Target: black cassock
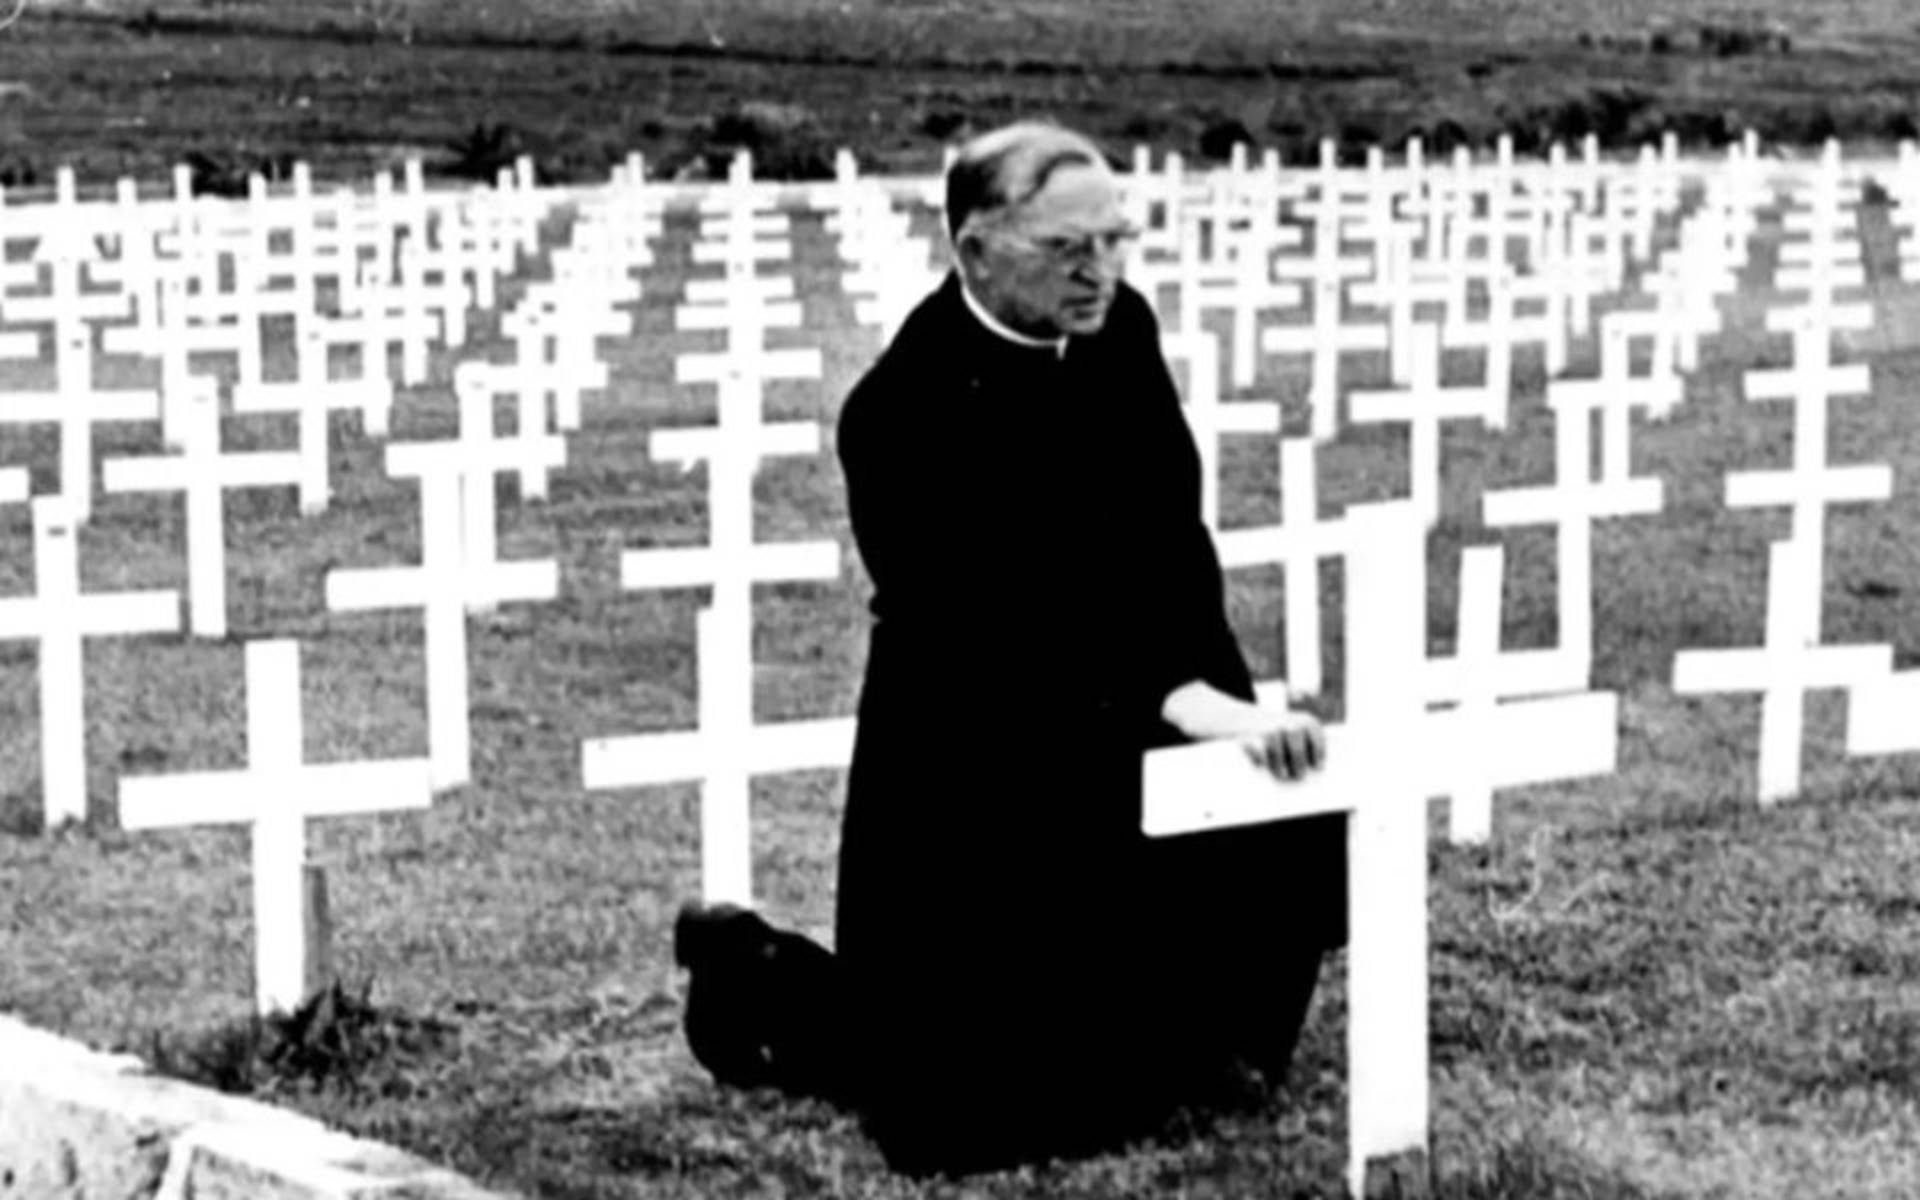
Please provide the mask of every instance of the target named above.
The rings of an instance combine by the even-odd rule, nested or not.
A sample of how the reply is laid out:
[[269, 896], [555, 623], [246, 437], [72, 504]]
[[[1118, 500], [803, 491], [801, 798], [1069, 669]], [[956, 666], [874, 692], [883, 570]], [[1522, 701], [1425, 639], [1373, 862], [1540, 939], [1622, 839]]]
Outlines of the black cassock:
[[1200, 465], [1146, 299], [1123, 285], [1103, 330], [1055, 349], [1023, 347], [988, 330], [967, 308], [955, 275], [917, 308], [842, 408], [837, 437], [859, 552], [874, 585], [871, 641], [843, 826], [836, 923], [860, 1108], [897, 1164], [958, 1168], [1090, 1147], [1141, 1128], [1232, 1056], [1285, 1061], [1324, 949], [1344, 941], [1344, 824], [1337, 816], [1151, 842], [1139, 832], [1141, 753], [1182, 739], [1158, 717], [1168, 692], [1195, 678], [1251, 700], [1251, 679], [1224, 611], [1220, 564], [1200, 514]]

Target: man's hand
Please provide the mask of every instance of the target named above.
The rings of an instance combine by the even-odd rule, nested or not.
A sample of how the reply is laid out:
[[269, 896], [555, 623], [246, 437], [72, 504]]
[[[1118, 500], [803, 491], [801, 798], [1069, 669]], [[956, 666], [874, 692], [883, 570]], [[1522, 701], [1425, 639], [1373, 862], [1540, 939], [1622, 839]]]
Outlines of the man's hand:
[[1319, 722], [1312, 714], [1292, 711], [1273, 713], [1262, 711], [1261, 715], [1269, 719], [1265, 731], [1243, 737], [1241, 741], [1253, 762], [1281, 780], [1297, 780], [1323, 765], [1326, 754], [1324, 732]]
[[1173, 691], [1162, 708], [1162, 717], [1188, 737], [1198, 740], [1232, 739], [1241, 743], [1254, 763], [1281, 780], [1296, 780], [1323, 766], [1326, 754], [1324, 731], [1316, 717], [1306, 712], [1266, 709], [1227, 694], [1197, 680]]

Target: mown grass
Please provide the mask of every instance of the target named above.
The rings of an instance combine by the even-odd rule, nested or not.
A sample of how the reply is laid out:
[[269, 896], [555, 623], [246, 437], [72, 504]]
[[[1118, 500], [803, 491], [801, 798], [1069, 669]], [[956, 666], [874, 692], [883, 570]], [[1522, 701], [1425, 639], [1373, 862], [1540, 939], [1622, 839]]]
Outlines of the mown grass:
[[[473, 622], [474, 781], [425, 813], [313, 823], [314, 859], [329, 870], [343, 971], [376, 1008], [344, 1017], [342, 1032], [446, 1028], [442, 1036], [389, 1040], [326, 1078], [262, 1066], [247, 1017], [251, 936], [240, 831], [114, 832], [114, 786], [119, 775], [238, 765], [241, 749], [240, 642], [256, 635], [301, 637], [311, 759], [422, 753], [423, 681], [416, 616], [327, 614], [321, 584], [327, 567], [410, 561], [418, 548], [411, 490], [388, 480], [352, 418], [335, 421], [335, 508], [302, 520], [289, 489], [232, 496], [227, 530], [234, 638], [219, 645], [168, 637], [96, 641], [88, 650], [91, 828], [38, 833], [33, 649], [0, 644], [1, 838], [0, 1006], [76, 1036], [161, 1055], [180, 1071], [227, 1080], [504, 1185], [548, 1196], [870, 1195], [937, 1196], [1330, 1195], [1343, 1160], [1342, 984], [1330, 973], [1291, 1084], [1278, 1098], [1192, 1119], [1128, 1153], [940, 1185], [890, 1177], [844, 1116], [818, 1106], [713, 1091], [684, 1053], [665, 937], [674, 905], [698, 890], [694, 789], [588, 794], [578, 784], [581, 739], [692, 723], [694, 596], [619, 593], [618, 549], [702, 538], [704, 473], [669, 472], [646, 459], [647, 429], [708, 419], [710, 401], [671, 382], [672, 355], [717, 343], [670, 328], [689, 229], [679, 224], [642, 277], [633, 337], [602, 344], [614, 370], [547, 502], [504, 508], [503, 552], [560, 559], [561, 599]], [[1766, 246], [1674, 420], [1637, 424], [1635, 470], [1666, 482], [1663, 514], [1604, 523], [1596, 543], [1596, 684], [1622, 693], [1621, 766], [1612, 776], [1503, 794], [1493, 846], [1434, 850], [1435, 1160], [1446, 1196], [1897, 1196], [1914, 1175], [1915, 760], [1845, 758], [1841, 697], [1810, 700], [1805, 801], [1753, 812], [1756, 706], [1750, 696], [1676, 698], [1667, 685], [1676, 649], [1759, 641], [1765, 544], [1786, 531], [1782, 513], [1726, 510], [1724, 472], [1785, 462], [1786, 407], [1740, 401], [1739, 370], [1784, 358], [1786, 341], [1761, 334]], [[1835, 404], [1834, 460], [1894, 463], [1893, 503], [1839, 508], [1828, 521], [1826, 641], [1892, 641], [1909, 664], [1920, 593], [1910, 472], [1920, 453], [1905, 407], [1915, 366], [1911, 286], [1892, 278], [1883, 212], [1866, 214], [1880, 329], [1847, 350], [1875, 364], [1875, 398]], [[1482, 488], [1543, 481], [1552, 470], [1539, 360], [1523, 355], [1514, 428], [1448, 430], [1444, 525], [1431, 542], [1430, 649], [1450, 650], [1458, 545], [1499, 539], [1508, 546], [1507, 646], [1554, 640], [1550, 534], [1480, 528], [1471, 503]], [[762, 588], [755, 647], [762, 718], [851, 712], [862, 661], [864, 584], [851, 554], [840, 582]], [[775, 918], [819, 935], [829, 927], [840, 777], [823, 772], [766, 780], [756, 789], [757, 887]], [[185, 586], [178, 499], [110, 495], [82, 541], [88, 588]], [[778, 393], [781, 412], [825, 420], [878, 344], [851, 326], [818, 225], [802, 223], [797, 274], [827, 378]], [[758, 495], [763, 536], [846, 536], [837, 469], [824, 457], [768, 464]], [[1403, 435], [1355, 429], [1323, 455], [1329, 508], [1403, 489]], [[1231, 580], [1231, 612], [1260, 674], [1283, 673], [1275, 573], [1247, 570]], [[1277, 498], [1271, 438], [1228, 446], [1228, 523], [1272, 518]], [[0, 592], [29, 587], [25, 513], [0, 510]], [[452, 407], [439, 384], [404, 398], [395, 437], [445, 432]], [[31, 462], [40, 491], [58, 485], [49, 434], [0, 433], [0, 463]], [[232, 422], [229, 445], [284, 444], [291, 428], [267, 418]], [[155, 433], [106, 430], [102, 453], [156, 452]], [[967, 414], [958, 431], [1015, 435], [1018, 414]], [[1276, 372], [1259, 389], [1294, 400], [1301, 381]], [[138, 363], [102, 363], [116, 381], [143, 378]], [[204, 96], [232, 98], [231, 77], [214, 72]], [[169, 127], [153, 144], [177, 152], [186, 133]], [[483, 60], [444, 59], [450, 81]], [[559, 60], [520, 51], [531, 75]], [[1337, 630], [1338, 575], [1323, 599]], [[470, 353], [495, 352], [485, 322]], [[8, 375], [44, 382], [45, 364]]]

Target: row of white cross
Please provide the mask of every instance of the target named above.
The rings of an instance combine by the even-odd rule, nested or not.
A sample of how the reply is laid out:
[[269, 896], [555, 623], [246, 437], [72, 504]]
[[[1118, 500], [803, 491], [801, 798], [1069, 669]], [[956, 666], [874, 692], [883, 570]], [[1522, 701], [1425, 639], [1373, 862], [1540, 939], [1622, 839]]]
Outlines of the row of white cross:
[[[1232, 353], [1281, 354], [1312, 338], [1316, 436], [1280, 439], [1283, 516], [1277, 528], [1219, 530], [1228, 565], [1277, 562], [1309, 579], [1332, 556], [1348, 561], [1350, 585], [1348, 722], [1335, 739], [1432, 738], [1447, 754], [1371, 757], [1446, 763], [1434, 776], [1394, 778], [1364, 765], [1279, 801], [1293, 811], [1354, 810], [1355, 895], [1372, 896], [1353, 932], [1354, 1168], [1425, 1142], [1424, 903], [1422, 798], [1449, 796], [1456, 838], [1487, 837], [1495, 788], [1611, 770], [1617, 717], [1615, 696], [1591, 691], [1591, 522], [1659, 509], [1660, 482], [1629, 474], [1631, 413], [1670, 413], [1701, 336], [1719, 327], [1712, 299], [1741, 267], [1759, 190], [1750, 171], [1727, 171], [1658, 257], [1648, 213], [1668, 212], [1673, 198], [1651, 186], [1622, 216], [1603, 206], [1579, 256], [1544, 209], [1486, 217], [1428, 190], [1408, 209], [1427, 225], [1411, 236], [1365, 197], [1347, 213], [1344, 176], [1325, 176], [1301, 288], [1286, 289], [1277, 226], [1245, 223], [1247, 184], [1235, 182], [1219, 215], [1174, 220], [1179, 254], [1221, 262], [1221, 272], [1176, 269], [1169, 351], [1186, 362], [1190, 410], [1214, 480], [1222, 431], [1279, 432], [1278, 405], [1222, 401], [1217, 349], [1196, 322], [1214, 277], [1228, 280]], [[505, 602], [551, 599], [558, 585], [553, 562], [499, 562], [494, 549], [493, 477], [515, 472], [524, 498], [538, 498], [579, 422], [579, 394], [607, 383], [593, 337], [625, 331], [604, 315], [633, 299], [658, 209], [642, 195], [637, 174], [582, 202], [571, 246], [554, 251], [555, 277], [512, 313], [517, 363], [458, 365], [459, 440], [389, 445], [388, 473], [417, 481], [423, 522], [420, 566], [336, 571], [326, 581], [329, 608], [420, 607], [427, 630], [429, 748], [422, 759], [313, 766], [301, 758], [296, 649], [284, 641], [248, 645], [248, 767], [242, 771], [122, 781], [121, 819], [130, 828], [227, 820], [253, 823], [260, 1006], [289, 1008], [304, 985], [300, 876], [306, 816], [425, 806], [433, 790], [467, 781], [466, 613]], [[766, 457], [819, 451], [818, 424], [762, 420], [764, 383], [820, 375], [818, 352], [768, 350], [767, 331], [799, 324], [790, 279], [759, 268], [792, 257], [783, 220], [767, 220], [742, 181], [714, 193], [698, 258], [723, 274], [691, 283], [677, 325], [727, 331], [725, 354], [681, 356], [678, 380], [716, 387], [716, 426], [654, 434], [656, 459], [708, 465], [711, 528], [705, 549], [628, 552], [621, 561], [624, 588], [711, 587], [699, 624], [700, 714], [695, 731], [593, 739], [581, 748], [586, 787], [702, 780], [702, 885], [711, 898], [752, 899], [747, 787], [752, 775], [845, 763], [853, 729], [847, 718], [758, 725], [752, 716], [751, 585], [839, 575], [837, 542], [760, 545], [753, 540], [752, 479]], [[1886, 468], [1831, 468], [1825, 456], [1825, 400], [1865, 388], [1864, 370], [1831, 364], [1831, 335], [1861, 320], [1836, 294], [1859, 283], [1841, 187], [1817, 184], [1789, 223], [1806, 247], [1783, 253], [1778, 283], [1808, 296], [1778, 320], [1795, 336], [1792, 372], [1748, 375], [1749, 398], [1793, 400], [1797, 432], [1792, 470], [1729, 477], [1729, 503], [1791, 505], [1796, 533], [1773, 551], [1767, 642], [1760, 651], [1682, 653], [1676, 689], [1763, 691], [1762, 797], [1784, 794], [1798, 780], [1798, 697], [1809, 686], [1854, 688], [1856, 752], [1908, 749], [1895, 706], [1914, 694], [1885, 647], [1818, 647], [1819, 516], [1827, 504], [1887, 496]], [[1490, 545], [1465, 551], [1455, 653], [1430, 661], [1421, 643], [1425, 561], [1417, 532], [1438, 520], [1439, 422], [1505, 423], [1512, 348], [1537, 340], [1557, 375], [1590, 322], [1583, 304], [1632, 265], [1655, 306], [1598, 317], [1599, 375], [1548, 382], [1557, 445], [1554, 482], [1482, 497], [1488, 526], [1549, 522], [1558, 530], [1560, 645], [1542, 651], [1500, 649], [1501, 551]], [[85, 503], [68, 496], [35, 498], [36, 595], [1, 602], [0, 637], [40, 638], [45, 771], [50, 816], [83, 810], [79, 638], [177, 629], [179, 598], [170, 591], [82, 595], [74, 533]], [[313, 472], [299, 452], [223, 453], [219, 396], [179, 355], [160, 392], [125, 401], [135, 420], [168, 419], [176, 457], [106, 461], [108, 490], [178, 488], [189, 495], [189, 590], [198, 632], [225, 625], [218, 508], [224, 487], [301, 485]], [[1409, 503], [1320, 519], [1314, 457], [1343, 399], [1351, 422], [1399, 421], [1413, 429]], [[836, 232], [880, 323], [895, 323], [928, 275], [899, 214], [844, 176]], [[54, 243], [54, 274], [56, 375], [91, 394], [91, 325], [130, 314], [78, 283], [85, 256]], [[167, 326], [221, 286], [158, 269], [151, 276], [154, 326], [108, 329], [102, 343], [160, 348], [223, 324], [219, 304]], [[1189, 787], [1149, 776], [1149, 829], [1159, 832], [1275, 816], [1273, 789], [1222, 790], [1197, 810]], [[385, 315], [404, 329], [437, 312], [437, 340], [449, 344], [500, 265], [443, 267]], [[1317, 587], [1289, 586], [1288, 666], [1294, 688], [1318, 685]], [[1532, 267], [1572, 257], [1532, 324], [1519, 314], [1509, 237]], [[1389, 388], [1342, 392], [1337, 360], [1355, 342], [1390, 355]], [[318, 302], [297, 268], [288, 309], [257, 309], [250, 332], [215, 339], [237, 357], [257, 352], [259, 317], [290, 314], [304, 331]], [[1442, 386], [1442, 351], [1468, 345], [1487, 355], [1481, 383]], [[237, 414], [270, 406], [273, 385], [246, 371], [231, 397]], [[307, 356], [286, 396], [303, 414], [325, 408], [299, 399], [324, 373]], [[517, 435], [493, 435], [495, 394], [520, 400]], [[1367, 334], [1343, 313], [1345, 299], [1389, 310]], [[384, 407], [349, 389], [369, 434], [384, 434]], [[0, 497], [26, 499], [25, 474], [0, 472]], [[521, 201], [515, 220], [491, 228], [527, 231], [539, 205]], [[366, 284], [357, 269], [328, 276], [343, 296]], [[7, 296], [0, 319], [36, 320], [35, 309]], [[1634, 341], [1654, 343], [1648, 372], [1633, 371]], [[1486, 317], [1471, 320], [1466, 297], [1475, 286], [1487, 295]], [[1592, 473], [1591, 423], [1601, 426], [1599, 478]], [[1283, 320], [1293, 300], [1306, 301], [1307, 323]], [[1177, 818], [1156, 804], [1169, 793], [1183, 797]], [[247, 302], [224, 301], [246, 326]]]
[[[577, 308], [545, 327], [530, 318], [518, 329], [526, 367], [464, 364], [459, 378], [462, 438], [436, 454], [419, 447], [394, 447], [392, 473], [420, 479], [424, 525], [446, 525], [454, 488], [464, 496], [460, 552], [437, 548], [422, 567], [388, 575], [343, 574], [328, 590], [336, 608], [417, 603], [441, 636], [430, 638], [430, 690], [437, 776], [446, 786], [465, 780], [463, 639], [451, 614], [509, 599], [539, 599], [551, 591], [551, 563], [513, 571], [493, 561], [491, 478], [498, 470], [516, 470], [525, 496], [542, 496], [547, 471], [564, 459], [564, 447], [546, 431], [545, 399], [555, 396], [559, 428], [576, 427], [579, 384], [605, 379], [583, 365], [593, 361], [591, 334], [618, 330], [582, 321]], [[690, 298], [714, 301], [680, 309], [683, 328], [726, 328], [730, 349], [722, 356], [682, 356], [681, 381], [716, 383], [720, 393], [720, 429], [715, 435], [663, 435], [660, 457], [707, 458], [714, 463], [712, 550], [654, 570], [629, 564], [628, 586], [677, 586], [732, 581], [726, 596], [741, 596], [750, 579], [819, 578], [838, 572], [829, 547], [753, 550], [745, 510], [753, 472], [766, 454], [813, 452], [818, 434], [810, 427], [762, 427], [758, 417], [760, 385], [772, 378], [818, 376], [817, 352], [767, 352], [760, 348], [766, 329], [798, 323], [788, 277], [755, 275], [755, 263], [788, 256], [777, 225], [761, 218], [749, 190], [736, 187], [714, 193], [719, 238], [702, 242], [697, 256], [721, 263], [723, 278], [690, 284]], [[1591, 652], [1588, 532], [1592, 518], [1652, 510], [1658, 493], [1625, 480], [1627, 412], [1637, 405], [1664, 412], [1677, 399], [1677, 380], [1659, 369], [1643, 380], [1630, 375], [1625, 344], [1636, 328], [1634, 314], [1615, 313], [1606, 322], [1601, 374], [1594, 382], [1557, 381], [1549, 387], [1549, 406], [1562, 415], [1561, 482], [1553, 491], [1486, 497], [1487, 521], [1495, 526], [1545, 518], [1559, 526], [1563, 643], [1554, 654], [1513, 655], [1513, 668], [1496, 676], [1502, 696], [1582, 686]], [[108, 489], [180, 488], [188, 494], [189, 587], [195, 632], [217, 637], [225, 631], [224, 570], [220, 560], [220, 496], [225, 487], [274, 485], [314, 479], [312, 457], [279, 452], [224, 455], [219, 447], [217, 403], [205, 381], [189, 376], [175, 423], [183, 453], [167, 459], [108, 460], [104, 474]], [[1398, 420], [1413, 426], [1413, 500], [1429, 524], [1437, 518], [1438, 423], [1464, 417], [1499, 427], [1506, 417], [1504, 379], [1468, 388], [1440, 387], [1437, 351], [1443, 340], [1486, 347], [1490, 363], [1506, 356], [1520, 327], [1494, 306], [1485, 322], [1409, 323], [1402, 345], [1411, 377], [1404, 388], [1349, 394], [1354, 420]], [[1294, 571], [1339, 551], [1335, 530], [1319, 521], [1306, 448], [1284, 444], [1286, 511], [1278, 528], [1222, 530], [1222, 553], [1229, 566], [1278, 561]], [[1188, 386], [1211, 491], [1218, 475], [1212, 456], [1222, 430], [1271, 431], [1279, 424], [1274, 405], [1218, 403], [1219, 387], [1205, 382], [1207, 339], [1175, 331], [1168, 344], [1201, 367]], [[1296, 687], [1313, 689], [1319, 682], [1317, 611], [1311, 588], [1289, 588], [1289, 671]], [[1601, 412], [1613, 477], [1594, 487], [1570, 465], [1581, 460], [1586, 412]], [[657, 779], [675, 758], [617, 767], [608, 747], [596, 743], [586, 754], [590, 780]], [[516, 391], [522, 403], [520, 436], [503, 442], [492, 438], [489, 390]], [[701, 656], [715, 665], [702, 694], [723, 697], [740, 692], [723, 681], [747, 674], [736, 648]], [[1319, 214], [1333, 236], [1315, 235], [1324, 248], [1346, 237], [1337, 209], [1341, 189], [1323, 169]], [[48, 813], [55, 818], [77, 814], [84, 802], [66, 786], [49, 782]], [[741, 604], [717, 597], [711, 623], [736, 635], [744, 628]], [[627, 297], [625, 270], [602, 272], [599, 312]], [[549, 363], [531, 341], [584, 331], [589, 335]], [[737, 866], [710, 871], [717, 892], [742, 891], [745, 871]], [[631, 186], [615, 190], [606, 209], [631, 219], [654, 211], [632, 209]], [[1489, 247], [1478, 259], [1489, 282], [1505, 281], [1505, 256]], [[601, 237], [582, 252], [581, 263], [605, 263], [608, 239]], [[742, 706], [718, 701], [722, 730], [744, 719]], [[577, 294], [585, 267], [568, 271], [553, 293]], [[834, 723], [815, 742], [828, 749], [844, 744], [844, 725]], [[1244, 210], [1249, 184], [1235, 183], [1227, 209]], [[235, 395], [236, 409], [269, 385], [243, 383]], [[1464, 694], [1442, 680], [1432, 699], [1452, 703]], [[1389, 233], [1378, 236], [1393, 261], [1406, 240]], [[1337, 361], [1341, 326], [1316, 361]], [[746, 638], [715, 633], [707, 643], [738, 648]], [[1827, 237], [1837, 224], [1838, 205], [1828, 205], [1835, 218], [1810, 227]], [[632, 260], [645, 261], [645, 238], [627, 242]], [[82, 499], [48, 521], [85, 515]], [[1214, 250], [1227, 259], [1229, 236], [1216, 229]], [[84, 326], [85, 309], [72, 309], [65, 330]], [[1471, 270], [1456, 264], [1446, 299]], [[152, 416], [152, 395], [139, 392], [139, 414]], [[58, 338], [55, 345], [86, 346], [85, 334]], [[905, 230], [868, 236], [901, 245]], [[651, 758], [652, 747], [635, 744], [625, 755]], [[71, 764], [77, 747], [47, 755]], [[545, 299], [534, 313], [553, 313], [558, 303]], [[613, 227], [582, 218], [582, 231]], [[49, 771], [53, 782], [74, 776], [75, 771]], [[59, 262], [78, 278], [79, 259]], [[670, 448], [677, 439], [695, 444], [683, 453]], [[336, 231], [352, 222], [317, 219]], [[565, 386], [547, 389], [548, 376], [562, 377]], [[1657, 311], [1652, 322], [1656, 334], [1667, 327]], [[312, 195], [296, 181], [294, 201]], [[326, 442], [318, 436], [302, 439], [303, 447]], [[92, 360], [82, 352], [76, 374]], [[340, 285], [358, 276], [343, 270]]]

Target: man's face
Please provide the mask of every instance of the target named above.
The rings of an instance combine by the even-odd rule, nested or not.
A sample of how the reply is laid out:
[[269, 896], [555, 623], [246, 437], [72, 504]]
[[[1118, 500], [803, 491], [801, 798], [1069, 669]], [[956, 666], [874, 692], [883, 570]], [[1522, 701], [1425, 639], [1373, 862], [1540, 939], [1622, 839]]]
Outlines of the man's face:
[[1035, 337], [1050, 338], [1066, 334], [1089, 335], [1103, 326], [1122, 274], [1126, 245], [1133, 233], [1121, 208], [1118, 183], [1105, 165], [1068, 164], [1053, 171], [1044, 187], [1014, 212], [967, 237], [960, 250], [968, 268], [968, 281], [981, 304], [1008, 326]]

